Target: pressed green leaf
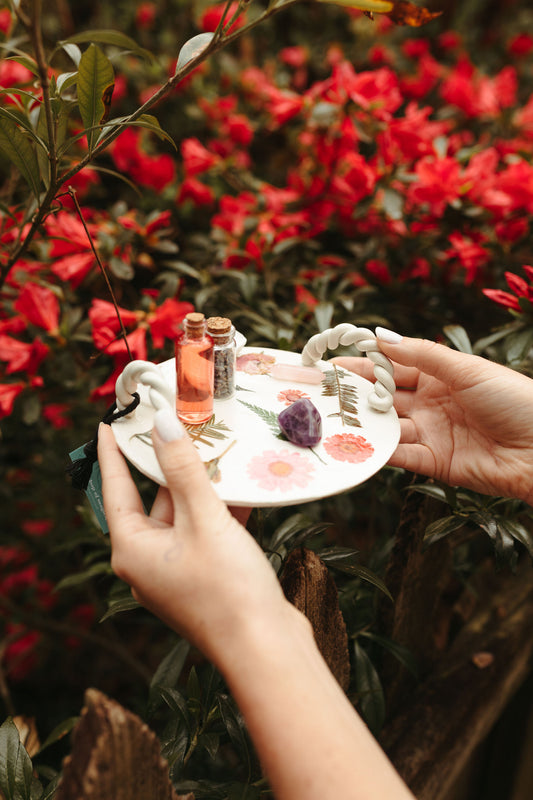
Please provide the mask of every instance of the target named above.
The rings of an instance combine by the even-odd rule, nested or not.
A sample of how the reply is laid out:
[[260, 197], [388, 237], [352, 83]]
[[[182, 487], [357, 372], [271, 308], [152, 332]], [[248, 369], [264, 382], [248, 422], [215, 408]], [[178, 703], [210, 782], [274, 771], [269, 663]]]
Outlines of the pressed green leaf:
[[0, 787], [4, 800], [31, 800], [31, 793], [33, 778], [33, 771], [31, 759], [21, 742], [18, 730], [12, 718], [8, 718], [0, 727]]
[[35, 151], [31, 144], [23, 133], [19, 130], [18, 126], [4, 115], [0, 115], [0, 150], [13, 164], [19, 171], [26, 181], [37, 198], [39, 197], [40, 191], [40, 178], [39, 167]]
[[104, 121], [109, 106], [111, 94], [114, 86], [114, 72], [111, 63], [105, 54], [96, 45], [91, 44], [82, 57], [79, 64], [77, 85], [78, 89], [78, 102], [82, 119], [87, 135], [89, 152], [91, 152], [100, 131], [100, 126]]
[[466, 330], [461, 325], [449, 325], [444, 327], [444, 332], [447, 337], [458, 350], [461, 352], [472, 354], [472, 346]]
[[60, 42], [61, 47], [70, 44], [97, 43], [114, 46], [127, 51], [132, 52], [149, 61], [154, 62], [156, 57], [148, 50], [138, 45], [133, 39], [118, 31], [96, 29], [81, 32], [72, 36], [67, 39]]
[[385, 702], [383, 688], [377, 672], [365, 650], [355, 641], [354, 646], [355, 687], [358, 697], [358, 704], [362, 715], [372, 732], [377, 735], [382, 728], [385, 717]]

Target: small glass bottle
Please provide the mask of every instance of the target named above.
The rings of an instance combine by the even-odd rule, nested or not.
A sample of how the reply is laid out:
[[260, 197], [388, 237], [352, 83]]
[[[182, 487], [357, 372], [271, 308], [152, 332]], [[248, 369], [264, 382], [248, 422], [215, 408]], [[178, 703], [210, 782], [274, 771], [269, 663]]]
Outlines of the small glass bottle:
[[195, 425], [201, 424], [210, 419], [213, 413], [214, 385], [214, 354], [213, 339], [207, 334], [204, 313], [190, 312], [184, 319], [183, 330], [177, 337], [175, 345], [176, 367], [176, 410], [178, 418], [186, 424]]
[[207, 322], [207, 330], [214, 343], [214, 399], [229, 399], [235, 392], [236, 351], [235, 330], [230, 319], [223, 317], [208, 317]]

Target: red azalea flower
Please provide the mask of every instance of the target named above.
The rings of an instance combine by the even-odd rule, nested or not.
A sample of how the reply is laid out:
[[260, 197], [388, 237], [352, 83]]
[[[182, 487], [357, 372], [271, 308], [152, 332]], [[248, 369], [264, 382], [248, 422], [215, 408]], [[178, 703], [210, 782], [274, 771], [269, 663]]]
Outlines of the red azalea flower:
[[43, 417], [56, 429], [73, 428], [73, 422], [70, 413], [70, 406], [65, 403], [50, 403], [43, 407]]
[[31, 323], [53, 334], [58, 334], [58, 328], [60, 311], [58, 299], [52, 290], [32, 282], [28, 282], [24, 286], [19, 296], [14, 303], [14, 308], [24, 316]]
[[146, 316], [146, 322], [149, 326], [153, 344], [157, 348], [163, 348], [165, 339], [174, 340], [178, 332], [181, 323], [187, 314], [194, 311], [194, 306], [187, 302], [178, 301], [174, 299], [167, 298], [162, 304], [149, 312]]
[[526, 33], [520, 33], [513, 37], [509, 43], [507, 48], [510, 55], [518, 57], [529, 55], [533, 50], [533, 36]]
[[492, 289], [483, 289], [483, 294], [498, 304], [516, 311], [521, 311], [517, 298], [509, 293], [502, 290]]
[[[106, 344], [110, 341], [109, 334], [114, 339], [121, 329], [120, 321], [113, 303], [99, 298], [94, 298], [88, 313], [89, 319], [92, 326], [93, 338], [97, 347], [103, 349], [100, 345], [100, 340], [97, 341], [98, 337], [103, 336]], [[138, 313], [119, 306], [118, 311], [123, 324], [126, 328], [130, 325], [137, 323], [138, 319]]]
[[0, 418], [10, 416], [13, 411], [15, 401], [19, 394], [26, 388], [26, 384], [22, 382], [6, 384], [0, 384]]
[[213, 205], [215, 201], [215, 195], [212, 189], [193, 177], [188, 177], [181, 184], [176, 201], [180, 205], [186, 201], [191, 200], [193, 204], [198, 206]]
[[[50, 254], [52, 260], [51, 271], [62, 280], [70, 282], [73, 289], [77, 287], [96, 263], [90, 245], [87, 235], [82, 224], [74, 212], [62, 211], [48, 217], [45, 223], [46, 233], [51, 241]], [[97, 227], [92, 224], [87, 224], [92, 237], [97, 237]]]
[[454, 245], [443, 254], [450, 258], [457, 258], [466, 271], [465, 282], [468, 285], [478, 278], [482, 267], [489, 261], [489, 253], [478, 243], [484, 239], [481, 235], [477, 236], [478, 241], [475, 241], [473, 237], [469, 237], [458, 232], [449, 235], [448, 239]]
[[11, 30], [13, 22], [13, 17], [9, 9], [3, 7], [0, 11], [0, 33], [4, 34], [7, 38]]
[[142, 137], [141, 132], [128, 127], [114, 142], [110, 151], [116, 167], [130, 176], [133, 180], [141, 185], [160, 191], [175, 179], [175, 165], [173, 159], [168, 154], [154, 155], [149, 155], [141, 149]]
[[198, 139], [193, 137], [183, 140], [181, 144], [181, 152], [184, 163], [185, 172], [187, 176], [193, 176], [199, 174], [208, 170], [220, 162], [219, 158], [204, 147]]
[[[205, 10], [201, 18], [200, 26], [203, 31], [208, 32], [213, 32], [217, 29], [225, 9], [225, 4], [221, 4]], [[234, 32], [243, 26], [245, 21], [245, 16], [241, 13], [231, 26], [227, 32]], [[238, 2], [232, 2], [225, 17], [226, 24], [232, 19], [239, 6]]]
[[48, 519], [33, 519], [29, 520], [24, 520], [21, 525], [23, 532], [32, 537], [41, 537], [46, 535], [53, 529], [53, 522]]
[[0, 335], [0, 360], [7, 363], [6, 374], [23, 371], [31, 375], [35, 374], [42, 361], [45, 359], [49, 352], [49, 348], [37, 338], [31, 343], [22, 342], [6, 335]]
[[34, 78], [33, 73], [26, 67], [16, 61], [4, 59], [5, 60], [0, 61], [0, 87], [6, 88], [10, 88], [30, 83]]
[[299, 284], [295, 285], [295, 301], [297, 306], [304, 306], [307, 310], [312, 311], [319, 303], [318, 299], [305, 287]]
[[36, 668], [38, 661], [36, 649], [43, 635], [36, 631], [29, 631], [25, 626], [18, 624], [7, 623], [6, 628], [6, 636], [8, 643], [4, 652], [4, 657], [7, 668], [7, 672], [10, 678], [16, 681], [23, 680]]
[[415, 173], [417, 180], [410, 185], [407, 194], [411, 202], [417, 204], [427, 204], [430, 208], [432, 215], [441, 216], [447, 204], [457, 199], [460, 193], [462, 183], [460, 165], [455, 159], [447, 157], [441, 159], [426, 157], [419, 160], [415, 166]]
[[371, 259], [366, 262], [365, 269], [367, 273], [379, 283], [383, 285], [387, 285], [391, 283], [392, 278], [388, 266], [384, 261], [377, 259]]
[[138, 6], [135, 13], [135, 23], [138, 28], [144, 30], [149, 30], [153, 27], [157, 14], [157, 7], [155, 3], [151, 2], [141, 2]]

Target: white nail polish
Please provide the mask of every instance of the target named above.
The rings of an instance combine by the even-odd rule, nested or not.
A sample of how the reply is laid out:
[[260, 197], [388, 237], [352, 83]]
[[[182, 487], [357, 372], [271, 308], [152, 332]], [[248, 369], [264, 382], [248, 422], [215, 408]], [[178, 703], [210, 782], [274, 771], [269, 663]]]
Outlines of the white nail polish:
[[166, 442], [172, 442], [180, 439], [185, 436], [185, 429], [171, 408], [162, 408], [157, 410], [154, 416], [154, 426], [161, 439]]
[[404, 337], [394, 331], [378, 326], [375, 331], [377, 338], [382, 341], [386, 343], [393, 344], [397, 344], [401, 342]]

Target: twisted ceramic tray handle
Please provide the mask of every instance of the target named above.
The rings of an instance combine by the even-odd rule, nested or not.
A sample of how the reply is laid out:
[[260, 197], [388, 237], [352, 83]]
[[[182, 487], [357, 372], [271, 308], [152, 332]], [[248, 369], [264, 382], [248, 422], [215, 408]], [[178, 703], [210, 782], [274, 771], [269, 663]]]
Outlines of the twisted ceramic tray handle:
[[368, 398], [369, 405], [376, 410], [386, 412], [392, 407], [394, 391], [396, 387], [393, 377], [393, 367], [390, 361], [379, 349], [375, 335], [371, 330], [344, 323], [324, 331], [311, 337], [302, 351], [302, 362], [304, 366], [310, 366], [319, 361], [326, 350], [334, 350], [340, 345], [346, 345], [355, 344], [361, 352], [366, 352], [367, 356], [374, 364], [374, 373], [376, 380], [373, 391]]
[[166, 382], [155, 364], [144, 360], [135, 360], [128, 363], [117, 380], [115, 386], [117, 409], [122, 410], [130, 404], [138, 383], [141, 383], [149, 387], [150, 402], [156, 410], [170, 406], [173, 410], [175, 406], [175, 397], [173, 388]]

